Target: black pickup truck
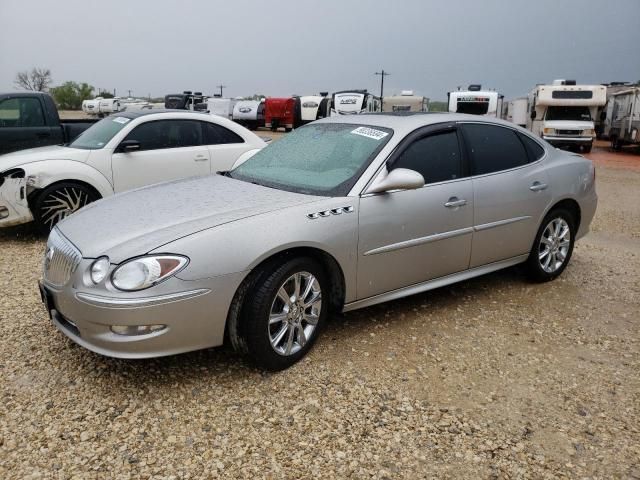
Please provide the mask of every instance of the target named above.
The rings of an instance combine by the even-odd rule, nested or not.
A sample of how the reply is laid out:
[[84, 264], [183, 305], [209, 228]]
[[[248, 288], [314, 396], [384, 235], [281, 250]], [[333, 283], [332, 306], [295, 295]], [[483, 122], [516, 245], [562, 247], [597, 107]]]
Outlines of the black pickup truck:
[[13, 93], [0, 94], [0, 154], [30, 148], [68, 143], [98, 120], [70, 120], [60, 121], [56, 105], [49, 94], [37, 92], [17, 92]]

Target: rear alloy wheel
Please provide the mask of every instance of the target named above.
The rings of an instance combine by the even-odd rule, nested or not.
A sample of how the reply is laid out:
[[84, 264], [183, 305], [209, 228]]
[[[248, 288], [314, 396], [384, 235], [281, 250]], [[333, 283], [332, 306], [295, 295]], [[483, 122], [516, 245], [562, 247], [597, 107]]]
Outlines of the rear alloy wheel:
[[99, 196], [90, 188], [81, 184], [67, 182], [55, 184], [45, 189], [36, 197], [33, 207], [33, 212], [36, 223], [39, 230], [46, 234], [51, 231], [58, 222], [90, 203], [99, 199]]
[[256, 365], [267, 370], [282, 370], [292, 365], [305, 356], [317, 338], [324, 325], [328, 311], [328, 300], [322, 296], [328, 289], [325, 272], [319, 263], [309, 258], [295, 258], [279, 266], [268, 268], [261, 272], [254, 285], [253, 292], [246, 295], [243, 316], [242, 328], [249, 354]]
[[558, 209], [549, 213], [545, 218], [539, 231], [528, 260], [529, 272], [534, 279], [541, 281], [551, 280], [559, 276], [566, 267], [570, 259], [573, 249], [575, 236], [573, 216], [565, 209]]

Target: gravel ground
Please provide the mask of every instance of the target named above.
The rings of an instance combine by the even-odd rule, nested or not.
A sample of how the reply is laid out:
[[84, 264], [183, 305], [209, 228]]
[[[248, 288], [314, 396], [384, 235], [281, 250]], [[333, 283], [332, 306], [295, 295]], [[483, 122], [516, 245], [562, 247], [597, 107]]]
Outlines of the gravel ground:
[[571, 264], [560, 279], [548, 284], [529, 284], [517, 268], [334, 318], [308, 358], [293, 368], [279, 374], [265, 374], [254, 369], [226, 349], [215, 349], [150, 361], [122, 361], [100, 357], [72, 344], [48, 322], [36, 289], [44, 243], [24, 227], [0, 232], [0, 478], [511, 478], [640, 478], [640, 171], [609, 168], [599, 162], [597, 174], [600, 205], [591, 234], [577, 244]]

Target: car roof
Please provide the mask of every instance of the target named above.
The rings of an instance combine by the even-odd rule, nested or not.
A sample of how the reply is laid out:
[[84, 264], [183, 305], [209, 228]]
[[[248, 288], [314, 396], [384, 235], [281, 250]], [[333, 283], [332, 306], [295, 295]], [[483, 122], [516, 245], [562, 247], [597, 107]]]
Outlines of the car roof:
[[423, 126], [441, 123], [463, 121], [485, 123], [491, 123], [509, 126], [513, 128], [515, 125], [511, 122], [495, 118], [476, 115], [451, 113], [445, 112], [389, 112], [387, 113], [367, 113], [348, 115], [335, 115], [317, 121], [314, 123], [341, 123], [385, 127], [390, 128], [399, 132], [405, 132], [412, 131]]
[[208, 115], [207, 111], [198, 111], [175, 109], [163, 109], [159, 108], [155, 109], [154, 108], [137, 111], [129, 111], [115, 112], [111, 115], [133, 119], [149, 115], [170, 113], [175, 114], [199, 114]]

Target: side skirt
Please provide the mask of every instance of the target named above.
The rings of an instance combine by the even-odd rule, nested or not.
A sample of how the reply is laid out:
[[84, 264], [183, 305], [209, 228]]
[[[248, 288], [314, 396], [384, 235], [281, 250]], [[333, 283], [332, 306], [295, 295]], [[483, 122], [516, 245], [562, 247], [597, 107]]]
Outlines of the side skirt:
[[431, 290], [462, 281], [469, 279], [525, 262], [529, 255], [525, 254], [519, 256], [467, 270], [406, 287], [345, 304], [342, 312], [346, 312], [405, 297]]

